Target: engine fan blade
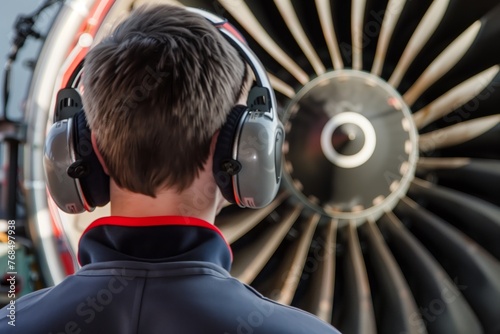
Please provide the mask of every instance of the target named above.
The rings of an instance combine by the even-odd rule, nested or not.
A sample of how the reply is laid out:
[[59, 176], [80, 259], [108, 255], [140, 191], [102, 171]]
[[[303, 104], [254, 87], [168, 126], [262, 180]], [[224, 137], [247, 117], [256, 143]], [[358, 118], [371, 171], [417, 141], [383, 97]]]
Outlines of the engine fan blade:
[[453, 281], [425, 248], [404, 226], [394, 214], [389, 213], [380, 220], [381, 230], [387, 235], [386, 239], [388, 244], [403, 272], [407, 280], [419, 307], [419, 312], [423, 322], [420, 326], [426, 325], [428, 333], [455, 333], [460, 334], [479, 333], [483, 332], [478, 319], [465, 300], [460, 291]]

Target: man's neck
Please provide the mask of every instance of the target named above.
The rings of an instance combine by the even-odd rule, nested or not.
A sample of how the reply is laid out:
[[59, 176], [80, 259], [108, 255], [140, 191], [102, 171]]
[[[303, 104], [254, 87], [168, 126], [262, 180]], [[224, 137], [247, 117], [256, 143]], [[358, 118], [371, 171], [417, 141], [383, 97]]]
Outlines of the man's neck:
[[145, 195], [131, 192], [120, 188], [112, 181], [111, 184], [111, 215], [116, 216], [138, 217], [159, 216], [187, 216], [199, 218], [213, 224], [221, 202], [221, 196], [215, 184], [211, 184], [211, 182], [204, 182], [201, 180], [196, 180], [189, 188], [179, 193], [174, 189], [165, 189], [158, 191], [155, 198]]

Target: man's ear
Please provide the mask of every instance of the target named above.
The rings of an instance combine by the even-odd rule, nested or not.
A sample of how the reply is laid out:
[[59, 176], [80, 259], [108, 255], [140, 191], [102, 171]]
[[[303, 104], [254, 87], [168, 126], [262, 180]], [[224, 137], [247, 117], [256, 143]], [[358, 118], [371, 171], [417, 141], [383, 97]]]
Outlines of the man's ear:
[[92, 131], [91, 133], [91, 141], [93, 149], [99, 161], [103, 168], [104, 172], [108, 175], [109, 175], [109, 172], [107, 167], [99, 150], [98, 147], [95, 135]]
[[242, 89], [238, 98], [238, 100], [236, 104], [247, 105], [248, 96], [252, 86], [254, 80], [254, 76], [252, 71], [249, 65], [246, 65], [247, 67], [246, 73], [248, 73], [246, 78], [244, 78], [244, 82], [242, 84]]
[[210, 148], [210, 156], [213, 156], [215, 152], [217, 141], [220, 131], [219, 129], [218, 132], [217, 130], [213, 136], [212, 136]]
[[[223, 196], [218, 186], [216, 186], [216, 197], [218, 202], [217, 204], [216, 211], [216, 215], [219, 214], [223, 207], [230, 205], [231, 203], [226, 200]], [[210, 160], [213, 165], [213, 157], [215, 153], [216, 146], [218, 137], [220, 132], [220, 130], [218, 130], [213, 136], [211, 140], [210, 153], [209, 161]], [[215, 183], [215, 178], [214, 181]]]

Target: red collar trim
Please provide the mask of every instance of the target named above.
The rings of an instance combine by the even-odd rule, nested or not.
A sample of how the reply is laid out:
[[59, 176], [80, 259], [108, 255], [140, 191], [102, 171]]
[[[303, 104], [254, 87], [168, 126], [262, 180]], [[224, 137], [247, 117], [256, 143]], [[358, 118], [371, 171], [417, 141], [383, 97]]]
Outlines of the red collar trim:
[[190, 226], [206, 228], [217, 232], [224, 240], [231, 254], [231, 262], [233, 259], [233, 255], [232, 250], [229, 244], [219, 228], [212, 224], [199, 218], [183, 216], [161, 216], [139, 217], [111, 216], [103, 217], [97, 219], [86, 228], [82, 234], [83, 235], [92, 229], [101, 226], [111, 225], [114, 226], [135, 227], [158, 226]]

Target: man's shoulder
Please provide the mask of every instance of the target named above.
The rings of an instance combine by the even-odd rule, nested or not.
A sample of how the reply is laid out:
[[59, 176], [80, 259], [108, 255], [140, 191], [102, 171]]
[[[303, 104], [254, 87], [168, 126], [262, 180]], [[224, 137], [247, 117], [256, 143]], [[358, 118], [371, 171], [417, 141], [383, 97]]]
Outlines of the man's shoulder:
[[31, 293], [20, 298], [16, 300], [11, 300], [9, 304], [0, 309], [0, 333], [18, 333], [25, 332], [25, 325], [29, 323], [24, 318], [22, 322], [18, 320], [19, 314], [23, 312], [23, 310], [32, 306], [36, 305], [37, 301], [50, 291], [53, 288], [46, 288]]
[[263, 332], [268, 333], [286, 332], [292, 334], [298, 333], [340, 334], [334, 327], [310, 313], [292, 306], [285, 305], [263, 296], [257, 291], [251, 287], [244, 285], [252, 295], [252, 299], [253, 311], [249, 312], [247, 318], [243, 317], [237, 320], [243, 331], [257, 327], [262, 327]]
[[[16, 300], [11, 300], [11, 304], [7, 304], [7, 305], [0, 309], [0, 319], [12, 312], [10, 310], [14, 309], [13, 304], [15, 306], [15, 310], [18, 311], [35, 303], [52, 289], [53, 287], [46, 288], [35, 291], [23, 296]], [[9, 310], [9, 306], [11, 306], [10, 308]]]

